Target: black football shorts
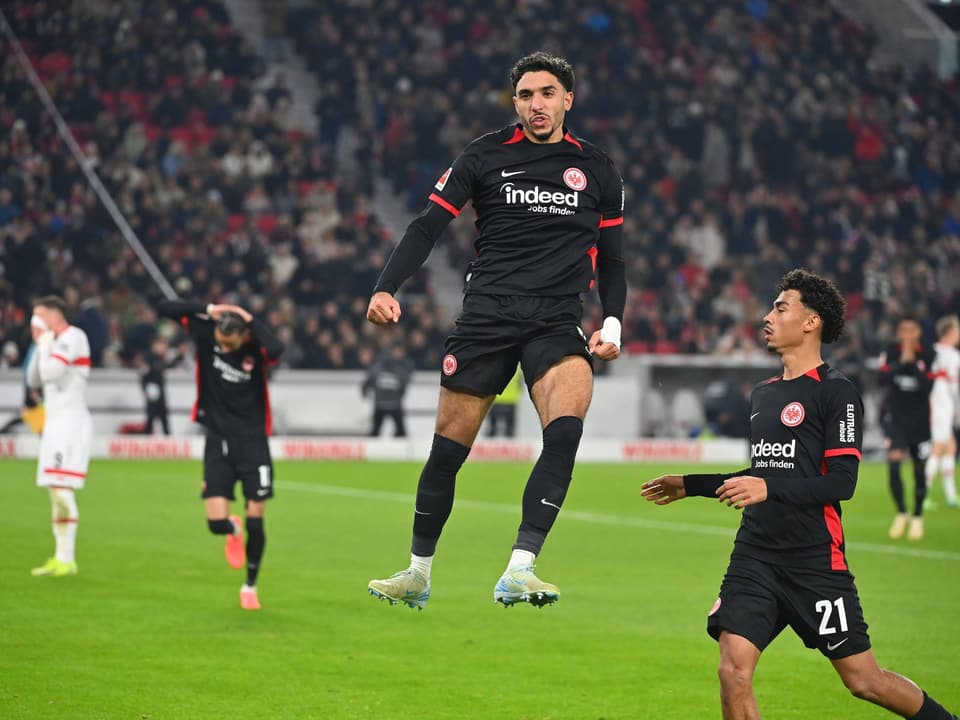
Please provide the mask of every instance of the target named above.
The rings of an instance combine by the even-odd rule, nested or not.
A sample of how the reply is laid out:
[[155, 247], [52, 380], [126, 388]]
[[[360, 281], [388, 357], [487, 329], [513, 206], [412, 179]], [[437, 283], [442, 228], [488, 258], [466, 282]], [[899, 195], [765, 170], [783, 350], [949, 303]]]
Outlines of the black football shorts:
[[913, 421], [908, 417], [896, 418], [891, 415], [885, 415], [881, 422], [885, 437], [887, 450], [897, 450], [909, 452], [910, 456], [918, 460], [925, 460], [930, 450], [931, 435], [928, 421]]
[[219, 497], [235, 500], [234, 485], [239, 480], [242, 484], [245, 499], [253, 501], [263, 501], [273, 497], [273, 467], [267, 437], [263, 436], [234, 437], [228, 438], [208, 433], [206, 439], [204, 454], [204, 484], [202, 494], [202, 498]]
[[721, 587], [720, 597], [708, 616], [707, 631], [716, 640], [723, 630], [745, 637], [763, 651], [785, 627], [790, 626], [808, 648], [817, 649], [827, 658], [835, 660], [867, 651], [871, 646], [853, 576], [847, 571], [835, 571], [789, 568], [770, 564], [734, 553]]
[[579, 296], [545, 297], [469, 294], [464, 297], [463, 308], [455, 327], [445, 344], [445, 354], [441, 369], [441, 385], [450, 389], [462, 390], [483, 396], [496, 395], [502, 392], [520, 364], [528, 389], [551, 367], [568, 355], [585, 357], [592, 369], [592, 357], [581, 325], [582, 303]]

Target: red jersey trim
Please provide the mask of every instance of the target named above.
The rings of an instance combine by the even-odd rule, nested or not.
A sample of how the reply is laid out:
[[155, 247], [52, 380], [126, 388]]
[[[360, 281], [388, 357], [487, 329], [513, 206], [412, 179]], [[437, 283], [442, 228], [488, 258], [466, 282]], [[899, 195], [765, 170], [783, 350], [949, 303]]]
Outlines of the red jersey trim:
[[80, 478], [85, 478], [86, 474], [79, 472], [56, 468], [44, 468], [42, 472], [45, 474], [59, 475]]
[[[592, 273], [596, 272], [598, 249], [596, 246], [590, 248], [587, 252], [588, 257], [590, 258], [591, 264]], [[589, 286], [590, 290], [595, 286], [596, 282], [594, 278], [591, 278]]]
[[91, 359], [88, 357], [81, 357], [74, 360], [73, 364], [77, 366], [91, 366]]
[[[195, 353], [194, 359], [195, 365], [195, 375], [196, 395], [194, 403], [191, 410], [191, 421], [197, 422], [200, 396], [201, 390], [201, 379], [199, 354]], [[187, 319], [185, 316], [183, 319], [185, 324]]]
[[836, 448], [834, 449], [829, 449], [824, 452], [824, 458], [849, 455], [854, 456], [859, 460], [862, 460], [862, 455], [861, 451], [854, 448]]
[[78, 523], [78, 518], [57, 518], [52, 521], [56, 524], [63, 524]]
[[461, 211], [434, 193], [431, 193], [427, 199], [434, 202], [451, 213], [453, 217], [457, 217]]
[[819, 373], [818, 368], [814, 368], [805, 373], [805, 377], [806, 376], [810, 377], [818, 382], [821, 382], [821, 378]]
[[599, 224], [599, 228], [603, 229], [602, 228], [618, 226], [623, 224], [623, 216], [617, 218], [605, 219], [601, 218]]
[[521, 127], [519, 125], [515, 127], [514, 135], [508, 140], [503, 143], [505, 145], [518, 143], [524, 139], [525, 135]]
[[582, 151], [583, 149], [582, 144], [568, 132], [566, 132], [563, 137], [563, 140], [569, 142], [575, 146]]
[[69, 360], [65, 357], [59, 354], [51, 354], [49, 358], [58, 360], [62, 362], [66, 365], [70, 364]]
[[831, 505], [824, 506], [824, 518], [826, 525], [831, 537], [831, 570], [847, 570], [848, 568], [842, 548], [843, 542], [843, 533], [840, 518], [835, 508]]
[[272, 363], [268, 356], [265, 348], [261, 347], [260, 350], [264, 363], [262, 368], [265, 415], [265, 434], [269, 437], [272, 433], [272, 414], [269, 396], [268, 381], [266, 369], [267, 365]]

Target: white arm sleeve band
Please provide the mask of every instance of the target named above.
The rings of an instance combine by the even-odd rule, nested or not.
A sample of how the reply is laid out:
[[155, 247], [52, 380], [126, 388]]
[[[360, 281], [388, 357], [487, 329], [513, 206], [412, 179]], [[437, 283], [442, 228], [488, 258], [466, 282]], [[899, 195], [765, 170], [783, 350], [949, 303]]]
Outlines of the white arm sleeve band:
[[621, 322], [614, 317], [610, 316], [605, 318], [600, 332], [600, 341], [607, 342], [614, 344], [619, 350], [621, 346]]

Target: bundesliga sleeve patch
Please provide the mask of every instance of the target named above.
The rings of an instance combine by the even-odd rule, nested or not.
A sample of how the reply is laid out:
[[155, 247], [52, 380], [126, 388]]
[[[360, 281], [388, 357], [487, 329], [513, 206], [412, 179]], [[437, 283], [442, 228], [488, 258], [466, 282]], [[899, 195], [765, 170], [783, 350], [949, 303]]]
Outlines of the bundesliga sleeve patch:
[[437, 191], [443, 191], [452, 172], [452, 166], [446, 170], [438, 180], [434, 186]]

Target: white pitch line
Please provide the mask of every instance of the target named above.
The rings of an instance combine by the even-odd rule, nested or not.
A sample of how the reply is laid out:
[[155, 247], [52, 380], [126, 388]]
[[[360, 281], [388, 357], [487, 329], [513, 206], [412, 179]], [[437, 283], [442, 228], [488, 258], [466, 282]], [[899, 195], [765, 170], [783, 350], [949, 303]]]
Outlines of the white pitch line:
[[[736, 530], [732, 528], [681, 522], [657, 521], [617, 515], [571, 510], [562, 510], [563, 518], [598, 524], [683, 532], [704, 535], [721, 536], [733, 539]], [[326, 495], [398, 502], [412, 505], [414, 498], [413, 493], [403, 493], [289, 481], [277, 483], [281, 490], [286, 489]], [[846, 544], [848, 548], [858, 551], [914, 558], [960, 561], [960, 553], [955, 552], [896, 547], [870, 543], [854, 542]], [[456, 499], [456, 507], [519, 515], [520, 505], [462, 499]]]

